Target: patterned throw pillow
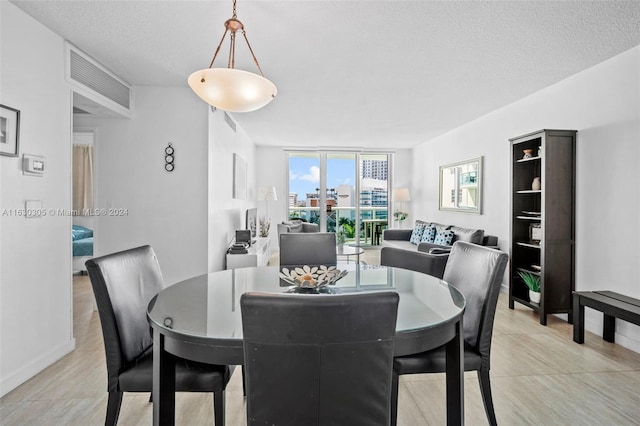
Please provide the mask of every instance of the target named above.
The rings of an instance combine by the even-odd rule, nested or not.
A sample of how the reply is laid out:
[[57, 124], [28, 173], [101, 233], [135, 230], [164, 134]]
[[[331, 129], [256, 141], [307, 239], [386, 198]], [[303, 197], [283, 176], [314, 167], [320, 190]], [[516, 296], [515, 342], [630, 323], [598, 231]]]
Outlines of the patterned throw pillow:
[[451, 230], [442, 230], [444, 231], [439, 231], [436, 236], [434, 242], [434, 244], [443, 245], [451, 245], [454, 236], [454, 232]]
[[420, 242], [433, 243], [434, 243], [435, 238], [436, 234], [436, 227], [432, 225], [427, 225], [424, 229]]
[[410, 243], [416, 245], [420, 243], [426, 223], [417, 221], [414, 228], [410, 239]]

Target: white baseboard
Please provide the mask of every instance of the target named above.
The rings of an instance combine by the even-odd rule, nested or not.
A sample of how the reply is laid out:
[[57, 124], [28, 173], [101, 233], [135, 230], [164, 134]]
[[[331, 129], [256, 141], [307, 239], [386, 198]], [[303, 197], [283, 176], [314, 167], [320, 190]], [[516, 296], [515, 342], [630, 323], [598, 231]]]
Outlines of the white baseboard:
[[[640, 341], [628, 336], [616, 332], [614, 336], [615, 344], [618, 344], [630, 350], [635, 352], [640, 353]], [[600, 319], [601, 320], [590, 318], [585, 315], [585, 331], [589, 331], [597, 335], [602, 337], [603, 333], [603, 329], [602, 314], [598, 312]], [[616, 323], [623, 320], [616, 319]]]
[[620, 345], [628, 349], [637, 353], [640, 353], [640, 342], [632, 338], [616, 333], [615, 336], [615, 343]]
[[36, 358], [27, 364], [21, 367], [7, 376], [0, 379], [0, 397], [4, 396], [28, 380], [60, 359], [75, 349], [75, 339], [72, 338], [71, 340]]
[[[602, 316], [601, 312], [597, 312], [597, 316], [589, 315], [585, 315], [585, 330], [593, 333], [597, 335], [602, 336], [603, 329]], [[636, 338], [627, 336], [616, 332], [615, 335], [615, 343], [635, 352], [640, 353], [640, 340], [636, 340]], [[503, 283], [500, 292], [508, 295], [508, 283]], [[568, 321], [568, 314], [553, 314], [564, 321]]]

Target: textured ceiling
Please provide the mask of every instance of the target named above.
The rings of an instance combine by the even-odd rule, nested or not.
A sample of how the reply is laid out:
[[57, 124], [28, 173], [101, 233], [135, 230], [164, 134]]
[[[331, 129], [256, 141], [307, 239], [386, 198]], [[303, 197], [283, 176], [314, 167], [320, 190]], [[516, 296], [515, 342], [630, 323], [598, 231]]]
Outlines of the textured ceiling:
[[[412, 147], [568, 77], [640, 44], [640, 1], [250, 1], [238, 0], [237, 11], [266, 77], [278, 86], [278, 97], [262, 110], [233, 116], [258, 145], [383, 148]], [[132, 85], [185, 86], [189, 73], [207, 67], [224, 29], [223, 22], [231, 16], [232, 1], [96, 1], [11, 1]], [[255, 71], [242, 42], [238, 44], [237, 67]], [[215, 65], [225, 66], [226, 48]]]

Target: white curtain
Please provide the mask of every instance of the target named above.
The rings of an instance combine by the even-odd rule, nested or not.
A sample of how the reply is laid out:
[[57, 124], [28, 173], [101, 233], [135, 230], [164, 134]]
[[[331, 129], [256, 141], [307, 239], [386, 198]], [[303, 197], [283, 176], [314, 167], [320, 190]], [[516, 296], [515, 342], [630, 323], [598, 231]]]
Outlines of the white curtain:
[[93, 146], [89, 145], [73, 145], [73, 209], [77, 211], [81, 216], [84, 210], [89, 209], [93, 209]]

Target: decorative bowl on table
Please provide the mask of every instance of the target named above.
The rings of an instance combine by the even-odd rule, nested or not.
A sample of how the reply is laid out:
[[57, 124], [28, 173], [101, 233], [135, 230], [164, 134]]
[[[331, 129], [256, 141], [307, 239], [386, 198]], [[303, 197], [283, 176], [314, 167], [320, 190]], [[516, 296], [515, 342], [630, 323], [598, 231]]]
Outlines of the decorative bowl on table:
[[305, 265], [303, 266], [290, 269], [285, 267], [282, 268], [279, 274], [280, 278], [286, 282], [299, 288], [312, 289], [318, 289], [333, 284], [340, 279], [347, 275], [348, 271], [340, 271], [334, 266], [311, 266]]

